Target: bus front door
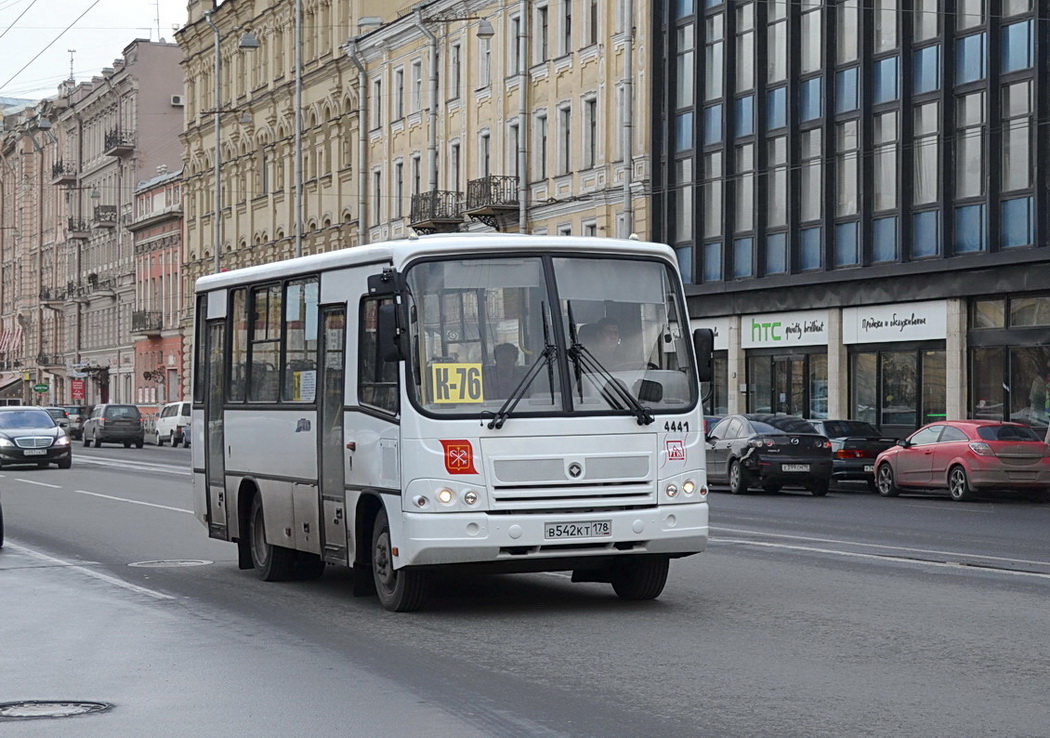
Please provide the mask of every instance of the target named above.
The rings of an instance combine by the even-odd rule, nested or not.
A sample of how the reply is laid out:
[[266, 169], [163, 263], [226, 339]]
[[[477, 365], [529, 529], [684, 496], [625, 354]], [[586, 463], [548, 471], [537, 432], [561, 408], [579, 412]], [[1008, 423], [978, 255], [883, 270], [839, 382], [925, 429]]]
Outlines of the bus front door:
[[207, 476], [207, 507], [209, 537], [224, 540], [229, 540], [225, 482], [225, 468], [223, 418], [225, 363], [224, 358], [225, 340], [225, 321], [208, 322], [206, 329], [206, 385], [207, 389], [204, 433]]
[[344, 429], [343, 423], [346, 316], [345, 306], [322, 307], [320, 346], [320, 391], [318, 395], [320, 427], [318, 435], [319, 483], [319, 507], [323, 522], [321, 529], [321, 553], [323, 561], [348, 564], [346, 511]]

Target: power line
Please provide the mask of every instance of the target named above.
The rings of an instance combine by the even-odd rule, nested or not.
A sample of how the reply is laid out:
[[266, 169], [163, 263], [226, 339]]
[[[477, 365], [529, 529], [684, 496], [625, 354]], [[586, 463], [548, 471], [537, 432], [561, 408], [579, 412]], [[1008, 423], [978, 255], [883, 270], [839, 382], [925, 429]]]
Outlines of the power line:
[[98, 4], [101, 0], [95, 0], [85, 11], [72, 22], [28, 62], [4, 83], [0, 87], [1, 89], [11, 83], [20, 74], [41, 56], [82, 18]]
[[0, 34], [0, 38], [7, 34], [11, 29], [35, 4], [38, 0], [33, 0], [4, 31]]

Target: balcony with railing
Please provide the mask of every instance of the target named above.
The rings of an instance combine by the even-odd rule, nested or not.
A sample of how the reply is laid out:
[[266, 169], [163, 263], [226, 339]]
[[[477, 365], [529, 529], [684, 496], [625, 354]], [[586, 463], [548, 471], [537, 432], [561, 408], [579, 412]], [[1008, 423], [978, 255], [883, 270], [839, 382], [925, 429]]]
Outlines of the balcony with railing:
[[90, 237], [91, 226], [87, 221], [75, 218], [68, 218], [68, 236], [70, 239], [85, 240]]
[[410, 217], [410, 226], [421, 233], [450, 232], [458, 231], [463, 222], [462, 207], [462, 194], [457, 191], [448, 191], [435, 190], [412, 195]]
[[155, 337], [159, 337], [163, 328], [163, 316], [161, 311], [157, 311], [137, 310], [132, 312], [132, 333], [138, 336]]
[[76, 169], [72, 164], [63, 162], [62, 160], [57, 160], [52, 167], [52, 172], [51, 185], [64, 185], [75, 184], [77, 180], [77, 173]]
[[499, 229], [519, 208], [518, 177], [503, 175], [490, 175], [468, 181], [465, 212], [471, 219], [482, 222], [491, 227]]
[[117, 157], [130, 155], [134, 150], [134, 136], [132, 133], [118, 129], [110, 130], [105, 136], [104, 141], [104, 155]]

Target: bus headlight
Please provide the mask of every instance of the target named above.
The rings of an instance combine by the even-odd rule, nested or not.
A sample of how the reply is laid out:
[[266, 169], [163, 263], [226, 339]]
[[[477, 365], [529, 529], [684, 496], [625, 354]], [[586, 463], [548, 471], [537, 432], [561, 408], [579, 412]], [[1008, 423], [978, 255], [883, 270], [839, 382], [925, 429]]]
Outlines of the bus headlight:
[[696, 487], [695, 483], [691, 480], [687, 480], [682, 484], [682, 489], [686, 496], [691, 496], [695, 491]]
[[678, 487], [673, 482], [667, 485], [665, 492], [669, 498], [673, 498], [677, 496], [678, 492]]
[[454, 494], [451, 489], [446, 488], [442, 488], [437, 491], [436, 495], [438, 500], [443, 504], [447, 504], [451, 503], [454, 497]]
[[463, 499], [466, 504], [471, 506], [476, 504], [478, 500], [478, 494], [473, 490], [468, 490], [463, 494]]

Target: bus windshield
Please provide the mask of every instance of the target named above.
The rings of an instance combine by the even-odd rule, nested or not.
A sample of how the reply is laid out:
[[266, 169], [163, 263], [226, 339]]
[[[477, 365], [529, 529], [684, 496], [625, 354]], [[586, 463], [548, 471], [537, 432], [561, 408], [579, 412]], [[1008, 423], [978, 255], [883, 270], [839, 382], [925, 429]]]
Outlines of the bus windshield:
[[410, 354], [409, 391], [415, 403], [426, 412], [444, 416], [476, 416], [497, 412], [512, 394], [521, 394], [512, 415], [595, 413], [635, 414], [639, 403], [653, 412], [682, 412], [696, 403], [697, 383], [684, 326], [679, 321], [681, 297], [672, 268], [660, 261], [606, 256], [541, 257], [533, 256], [425, 261], [407, 268]]

